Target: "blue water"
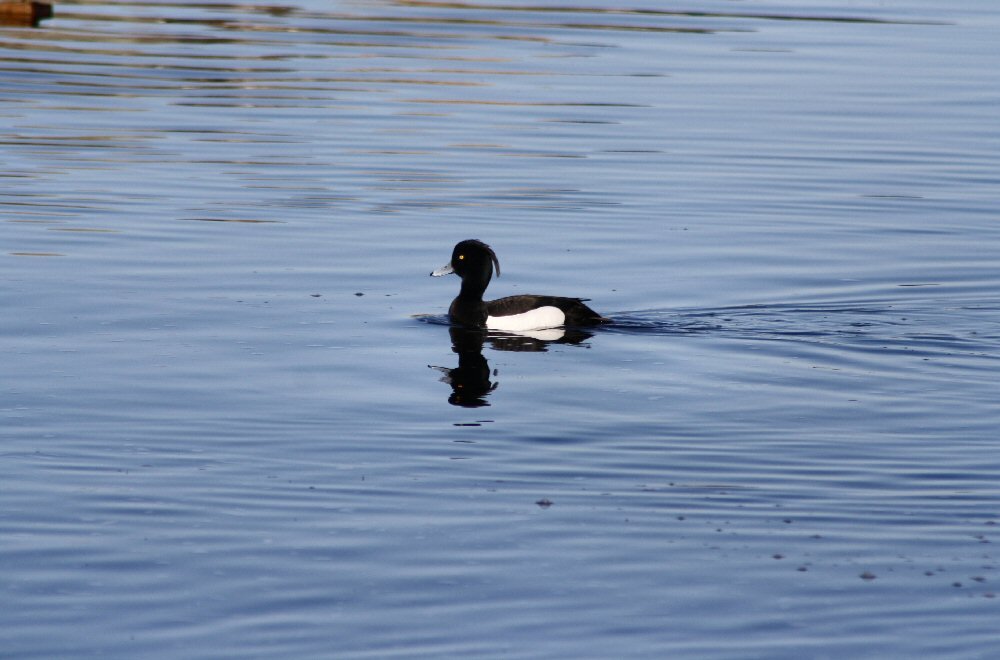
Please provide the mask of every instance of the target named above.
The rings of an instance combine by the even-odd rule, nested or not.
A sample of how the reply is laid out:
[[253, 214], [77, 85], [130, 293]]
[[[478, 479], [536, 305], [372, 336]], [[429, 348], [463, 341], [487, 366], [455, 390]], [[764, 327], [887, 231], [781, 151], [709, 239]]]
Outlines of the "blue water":
[[[748, 1], [669, 4], [342, 2], [303, 1], [290, 5], [153, 3], [63, 4], [38, 28], [0, 27], [0, 616], [0, 655], [12, 657], [913, 658], [992, 658], [1000, 638], [996, 536], [1000, 517], [1000, 266], [997, 8], [984, 0], [834, 4]], [[587, 297], [614, 325], [556, 339], [451, 333], [444, 316], [459, 281], [426, 276], [471, 236], [492, 244], [504, 269], [490, 295], [536, 292]]]

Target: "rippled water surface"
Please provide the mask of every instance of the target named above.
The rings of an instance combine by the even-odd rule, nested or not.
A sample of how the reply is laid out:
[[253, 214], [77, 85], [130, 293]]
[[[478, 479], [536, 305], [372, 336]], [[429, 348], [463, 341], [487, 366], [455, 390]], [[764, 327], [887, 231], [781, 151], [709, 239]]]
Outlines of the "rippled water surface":
[[[271, 5], [94, 1], [57, 3], [54, 17], [34, 27], [0, 26], [0, 647], [5, 657], [914, 658], [993, 658], [1000, 639], [1000, 561], [994, 548], [1000, 520], [1000, 86], [999, 11], [993, 1], [787, 2], [417, 2], [308, 0]], [[492, 244], [504, 269], [489, 294], [540, 292], [587, 297], [616, 323], [593, 331], [485, 337], [451, 330], [444, 316], [459, 280], [426, 277], [470, 236]]]

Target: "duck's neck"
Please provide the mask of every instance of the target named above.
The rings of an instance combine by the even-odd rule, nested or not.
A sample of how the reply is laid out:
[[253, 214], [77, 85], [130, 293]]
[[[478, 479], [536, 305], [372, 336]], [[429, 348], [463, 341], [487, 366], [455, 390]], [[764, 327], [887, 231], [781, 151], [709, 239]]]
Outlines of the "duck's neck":
[[470, 273], [462, 279], [460, 291], [458, 298], [470, 301], [481, 301], [491, 279], [492, 275], [492, 269], [487, 261], [483, 270], [479, 274]]
[[449, 310], [452, 321], [468, 327], [480, 328], [485, 327], [488, 314], [487, 305], [482, 299], [492, 274], [487, 271], [479, 277], [467, 276], [463, 278], [459, 294], [453, 301]]

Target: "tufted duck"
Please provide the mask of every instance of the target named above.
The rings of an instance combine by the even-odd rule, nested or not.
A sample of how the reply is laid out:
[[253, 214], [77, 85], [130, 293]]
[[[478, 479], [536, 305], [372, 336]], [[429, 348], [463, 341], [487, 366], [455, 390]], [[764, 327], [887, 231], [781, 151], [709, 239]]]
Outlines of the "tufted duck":
[[496, 254], [488, 245], [478, 240], [472, 239], [459, 242], [454, 248], [450, 263], [430, 274], [435, 277], [455, 273], [462, 279], [461, 290], [449, 307], [449, 315], [452, 322], [471, 327], [513, 331], [525, 331], [568, 326], [585, 326], [601, 324], [609, 321], [584, 304], [584, 299], [552, 296], [524, 294], [506, 297], [487, 302], [482, 297], [491, 279], [494, 265], [499, 277], [500, 267]]

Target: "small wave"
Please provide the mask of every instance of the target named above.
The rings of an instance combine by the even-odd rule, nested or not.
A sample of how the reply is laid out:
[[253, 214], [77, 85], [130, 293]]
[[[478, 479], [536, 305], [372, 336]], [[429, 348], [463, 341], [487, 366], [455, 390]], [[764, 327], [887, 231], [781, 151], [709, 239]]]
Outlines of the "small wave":
[[631, 311], [613, 315], [614, 323], [601, 330], [616, 333], [672, 336], [697, 334], [753, 341], [791, 341], [834, 344], [856, 349], [890, 351], [900, 350], [942, 354], [969, 353], [1000, 358], [1000, 342], [985, 316], [976, 312], [987, 307], [980, 305], [945, 305], [938, 301], [928, 301], [920, 307], [869, 301], [752, 305], [699, 309]]

